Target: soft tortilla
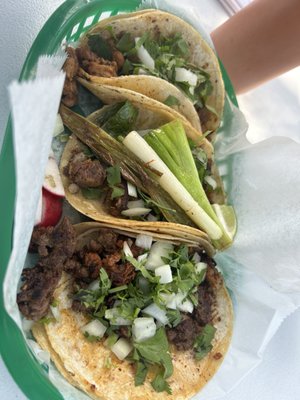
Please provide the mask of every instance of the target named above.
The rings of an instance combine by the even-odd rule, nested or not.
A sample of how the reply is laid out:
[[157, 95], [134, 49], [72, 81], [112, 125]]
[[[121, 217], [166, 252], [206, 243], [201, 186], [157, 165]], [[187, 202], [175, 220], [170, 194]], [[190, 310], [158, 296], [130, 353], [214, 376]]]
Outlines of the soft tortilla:
[[202, 37], [196, 29], [180, 18], [172, 14], [158, 10], [144, 10], [144, 11], [125, 15], [117, 16], [103, 20], [96, 24], [90, 29], [86, 33], [81, 39], [81, 44], [87, 44], [88, 35], [97, 34], [101, 34], [104, 38], [108, 38], [111, 34], [106, 29], [109, 25], [117, 36], [125, 32], [130, 32], [133, 37], [140, 37], [147, 31], [154, 35], [157, 31], [163, 36], [168, 37], [180, 33], [189, 46], [190, 55], [189, 62], [203, 69], [210, 74], [210, 78], [213, 89], [206, 102], [207, 106], [215, 110], [217, 115], [208, 111], [206, 119], [201, 121], [202, 131], [210, 130], [214, 131], [219, 127], [223, 111], [225, 94], [224, 85], [217, 57], [212, 49]]
[[[156, 399], [185, 400], [190, 398], [200, 390], [217, 371], [229, 346], [232, 334], [233, 317], [231, 300], [224, 285], [215, 285], [216, 300], [213, 323], [217, 330], [213, 344], [213, 349], [202, 361], [196, 362], [191, 351], [178, 351], [171, 347], [171, 352], [174, 368], [174, 373], [168, 381], [173, 391], [172, 395], [154, 392], [150, 384], [150, 376], [143, 386], [134, 387], [134, 369], [128, 362], [118, 360], [111, 351], [104, 346], [102, 342], [88, 342], [84, 338], [80, 328], [87, 323], [87, 319], [84, 315], [76, 313], [70, 308], [70, 301], [69, 294], [71, 290], [72, 280], [64, 273], [60, 286], [56, 289], [54, 296], [58, 301], [58, 305], [60, 312], [60, 321], [52, 322], [41, 328], [37, 324], [33, 329], [33, 333], [37, 341], [43, 349], [49, 351], [52, 360], [65, 378], [71, 383], [88, 393], [92, 398], [106, 400], [145, 400]], [[82, 234], [79, 238], [79, 246], [84, 245], [86, 238], [92, 234], [91, 225], [88, 223], [76, 225], [77, 232]], [[110, 367], [106, 366], [110, 360]]]
[[108, 85], [131, 90], [137, 92], [162, 103], [164, 103], [169, 96], [173, 96], [178, 100], [179, 104], [170, 107], [185, 117], [195, 129], [201, 132], [201, 127], [199, 117], [190, 99], [186, 95], [173, 85], [168, 82], [163, 80], [160, 78], [152, 76], [138, 75], [107, 78], [90, 75], [81, 69], [80, 74], [81, 77], [97, 85]]
[[109, 214], [104, 205], [104, 199], [102, 198], [94, 200], [85, 198], [80, 190], [77, 194], [71, 193], [68, 189], [71, 182], [67, 176], [63, 172], [71, 157], [73, 152], [82, 147], [81, 142], [71, 135], [66, 145], [61, 159], [60, 168], [62, 182], [65, 189], [65, 195], [68, 202], [78, 211], [95, 221], [98, 221], [104, 223], [109, 227], [118, 227], [122, 226], [126, 229], [140, 230], [144, 232], [154, 232], [172, 235], [170, 236], [184, 241], [189, 244], [195, 241], [201, 241], [210, 242], [208, 236], [200, 230], [195, 228], [170, 222], [165, 222], [161, 221], [157, 222], [143, 221], [139, 221], [114, 217]]

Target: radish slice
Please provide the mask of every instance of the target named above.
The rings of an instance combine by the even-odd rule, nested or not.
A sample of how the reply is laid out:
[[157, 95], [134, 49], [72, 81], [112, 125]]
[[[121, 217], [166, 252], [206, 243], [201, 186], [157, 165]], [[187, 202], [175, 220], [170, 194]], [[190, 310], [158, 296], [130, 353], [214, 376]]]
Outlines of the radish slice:
[[128, 182], [127, 181], [127, 185], [128, 195], [131, 197], [135, 197], [135, 198], [139, 197], [137, 196], [137, 192], [136, 185], [135, 187], [132, 183]]
[[93, 336], [100, 338], [102, 338], [103, 337], [105, 332], [107, 329], [108, 328], [104, 325], [98, 320], [94, 320], [89, 323], [81, 328], [81, 330], [83, 333], [87, 333], [88, 335]]
[[40, 194], [40, 195], [37, 209], [35, 219], [35, 225], [39, 225], [41, 223], [42, 219], [42, 213], [43, 203], [43, 199], [42, 190]]
[[[149, 53], [142, 44], [137, 50], [137, 55], [143, 64], [148, 68], [152, 70], [154, 70], [155, 66], [155, 62], [154, 60]], [[140, 38], [136, 37], [138, 38], [135, 38], [135, 43], [137, 44]]]
[[59, 197], [64, 197], [65, 193], [64, 189], [57, 164], [53, 156], [48, 157], [48, 162], [46, 168], [44, 182], [43, 187], [53, 194]]
[[166, 314], [166, 311], [162, 309], [154, 303], [151, 303], [151, 304], [142, 310], [142, 313], [146, 314], [154, 318], [162, 324], [165, 325], [168, 323], [168, 318]]
[[181, 67], [177, 67], [176, 69], [175, 67], [175, 80], [178, 82], [186, 82], [190, 85], [195, 87], [197, 84], [197, 75], [192, 72], [191, 71]]
[[111, 347], [111, 351], [116, 355], [119, 360], [123, 360], [130, 354], [133, 349], [133, 347], [131, 343], [127, 340], [123, 338], [121, 338]]
[[141, 234], [139, 234], [136, 238], [135, 244], [139, 247], [145, 249], [150, 249], [152, 244], [152, 240], [153, 240], [152, 236]]
[[128, 207], [128, 209], [140, 208], [144, 208], [145, 206], [145, 204], [143, 200], [137, 200], [133, 201], [128, 201], [127, 205]]
[[151, 210], [152, 209], [144, 208], [131, 208], [133, 209], [128, 209], [121, 212], [122, 215], [129, 217], [133, 217], [142, 216], [149, 213]]
[[134, 339], [136, 342], [140, 342], [144, 340], [148, 339], [154, 336], [156, 332], [156, 325], [153, 318], [142, 317], [138, 318], [137, 318], [133, 321], [132, 332]]
[[62, 213], [62, 198], [55, 195], [54, 195], [45, 189], [43, 187], [42, 192], [42, 216], [41, 221], [39, 225], [42, 226], [53, 226], [57, 224], [61, 217]]
[[123, 251], [126, 257], [127, 256], [133, 257], [133, 254], [127, 242], [125, 240], [123, 243]]
[[165, 264], [167, 263], [161, 259], [163, 258], [161, 257], [168, 257], [169, 255], [173, 250], [173, 246], [171, 243], [160, 241], [156, 241], [152, 246], [150, 250], [149, 256], [145, 266], [146, 266], [147, 269], [152, 270]]
[[64, 127], [62, 119], [60, 115], [61, 114], [57, 114], [57, 116], [53, 133], [53, 137], [55, 137], [64, 132]]
[[172, 273], [170, 265], [162, 265], [164, 266], [157, 267], [155, 270], [155, 276], [161, 277], [160, 278], [158, 283], [165, 284], [169, 283], [173, 281]]

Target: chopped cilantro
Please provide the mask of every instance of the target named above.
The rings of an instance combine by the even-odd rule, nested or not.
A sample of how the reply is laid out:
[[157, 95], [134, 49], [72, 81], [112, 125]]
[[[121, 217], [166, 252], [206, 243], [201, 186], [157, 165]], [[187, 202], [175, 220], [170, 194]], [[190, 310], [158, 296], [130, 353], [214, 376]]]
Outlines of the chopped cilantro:
[[180, 105], [180, 103], [178, 99], [174, 96], [173, 95], [169, 95], [164, 102], [164, 104], [171, 107], [176, 105], [176, 106]]
[[117, 165], [107, 168], [107, 181], [109, 186], [112, 190], [111, 199], [117, 198], [123, 196], [125, 192], [124, 188], [120, 187], [121, 182], [121, 178], [120, 167]]
[[126, 53], [133, 49], [135, 46], [135, 42], [130, 33], [127, 32], [122, 36], [116, 45], [116, 48], [123, 53]]
[[100, 198], [102, 196], [103, 192], [101, 188], [81, 188], [81, 192], [84, 197], [90, 200], [96, 200]]
[[135, 386], [139, 386], [143, 384], [147, 375], [148, 371], [148, 369], [147, 364], [143, 361], [139, 361], [137, 362], [136, 363], [135, 382]]
[[195, 355], [196, 360], [200, 360], [204, 358], [212, 349], [213, 347], [211, 343], [215, 335], [216, 329], [213, 325], [209, 324], [206, 324], [201, 333], [197, 337], [194, 343]]
[[50, 317], [44, 316], [46, 317], [41, 318], [38, 322], [42, 324], [48, 325], [49, 323], [56, 322], [56, 319], [54, 317]]
[[99, 340], [99, 337], [97, 336], [91, 335], [87, 332], [84, 332], [84, 337], [90, 342], [94, 342]]

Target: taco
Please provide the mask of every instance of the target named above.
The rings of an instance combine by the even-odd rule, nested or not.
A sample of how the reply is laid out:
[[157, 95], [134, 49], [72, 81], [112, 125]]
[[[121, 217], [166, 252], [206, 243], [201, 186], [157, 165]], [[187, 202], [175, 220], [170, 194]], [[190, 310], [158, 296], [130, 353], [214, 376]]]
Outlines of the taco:
[[[145, 230], [152, 229], [153, 224], [166, 232], [174, 230], [192, 236], [203, 236], [203, 230], [213, 241], [217, 248], [224, 248], [232, 242], [210, 202], [219, 203], [225, 207], [232, 213], [232, 208], [225, 205], [223, 185], [213, 161], [202, 147], [194, 146], [192, 151], [187, 138], [194, 130], [182, 116], [178, 117], [177, 113], [166, 106], [166, 111], [154, 100], [140, 94], [120, 88], [113, 88], [103, 85], [97, 89], [98, 96], [109, 104], [90, 115], [87, 119], [62, 106], [60, 112], [64, 123], [74, 135], [68, 140], [62, 156], [60, 168], [67, 199], [74, 208], [94, 220], [116, 225], [121, 224], [127, 227], [138, 227]], [[163, 161], [165, 171], [154, 165], [154, 157]], [[162, 150], [166, 137], [168, 141], [164, 151]], [[151, 152], [149, 160], [145, 159], [147, 152]], [[172, 226], [160, 221], [165, 221], [178, 225]], [[207, 148], [211, 151], [211, 146], [208, 142]], [[143, 138], [135, 132], [139, 131]]]
[[[76, 51], [83, 76], [94, 84], [104, 84], [131, 89], [174, 107], [191, 121], [195, 128], [199, 129], [199, 117], [203, 132], [214, 131], [219, 127], [223, 111], [224, 101], [224, 86], [217, 58], [213, 50], [196, 30], [189, 24], [175, 15], [159, 10], [146, 10], [139, 12], [109, 18], [96, 24], [83, 35]], [[171, 87], [168, 82], [175, 86], [189, 101], [185, 102], [176, 89]], [[139, 75], [139, 81], [132, 80], [128, 75]], [[155, 85], [159, 85], [159, 90], [155, 89]], [[165, 80], [158, 83], [158, 79]], [[192, 109], [194, 105], [196, 112]]]
[[[130, 232], [122, 228], [111, 230], [98, 223], [84, 223], [73, 226], [65, 218], [60, 225], [54, 229], [36, 228], [32, 236], [31, 249], [39, 252], [40, 258], [37, 266], [23, 273], [24, 283], [18, 296], [19, 308], [26, 318], [36, 321], [32, 328], [32, 332], [39, 345], [50, 353], [51, 359], [66, 380], [95, 399], [189, 399], [202, 388], [218, 369], [228, 348], [232, 332], [232, 305], [221, 275], [216, 268], [212, 257], [212, 249], [208, 242], [195, 242], [188, 247], [177, 240], [169, 240], [154, 231], [151, 236], [141, 235], [138, 231]], [[46, 241], [51, 244], [46, 255], [44, 250]]]

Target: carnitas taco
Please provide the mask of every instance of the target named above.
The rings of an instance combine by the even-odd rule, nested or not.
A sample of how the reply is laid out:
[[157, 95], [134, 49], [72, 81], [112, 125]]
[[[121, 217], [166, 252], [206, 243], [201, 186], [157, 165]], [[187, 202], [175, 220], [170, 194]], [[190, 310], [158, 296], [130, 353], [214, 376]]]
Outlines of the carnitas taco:
[[112, 400], [165, 399], [189, 399], [202, 388], [218, 369], [228, 348], [232, 332], [232, 304], [221, 275], [212, 259], [213, 249], [205, 240], [187, 245], [176, 239], [167, 240], [164, 235], [153, 231], [152, 236], [122, 229], [110, 229], [100, 223], [84, 223], [73, 226], [66, 218], [55, 228], [35, 228], [31, 242], [31, 250], [40, 253], [37, 266], [23, 271], [23, 283], [17, 298], [20, 310], [26, 318], [34, 321], [32, 333], [39, 345], [49, 353], [54, 364], [68, 382], [87, 393], [93, 399]]
[[165, 232], [182, 232], [185, 236], [202, 237], [204, 231], [217, 248], [224, 248], [231, 244], [233, 235], [227, 230], [223, 219], [218, 216], [218, 211], [226, 209], [229, 215], [234, 217], [233, 209], [225, 204], [225, 196], [223, 186], [213, 159], [211, 144], [207, 142], [207, 146], [201, 147], [188, 140], [195, 131], [185, 118], [166, 106], [162, 108], [157, 101], [135, 92], [103, 85], [97, 89], [98, 97], [109, 104], [85, 118], [62, 105], [60, 112], [64, 123], [74, 135], [68, 140], [62, 156], [60, 168], [67, 199], [74, 208], [94, 220], [117, 225], [122, 224], [127, 227], [138, 227], [145, 230], [152, 230], [153, 225]]
[[[198, 130], [214, 132], [219, 126], [222, 115], [224, 103], [224, 86], [217, 58], [214, 52], [200, 34], [189, 24], [180, 18], [172, 14], [158, 10], [144, 10], [144, 11], [114, 17], [101, 21], [88, 30], [81, 39], [76, 51], [78, 62], [81, 68], [80, 75], [94, 85], [102, 84], [120, 87], [136, 91], [175, 108], [191, 121], [192, 125]], [[138, 80], [133, 79], [129, 75], [138, 75]]]

